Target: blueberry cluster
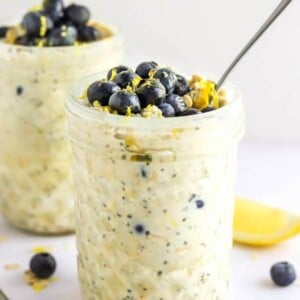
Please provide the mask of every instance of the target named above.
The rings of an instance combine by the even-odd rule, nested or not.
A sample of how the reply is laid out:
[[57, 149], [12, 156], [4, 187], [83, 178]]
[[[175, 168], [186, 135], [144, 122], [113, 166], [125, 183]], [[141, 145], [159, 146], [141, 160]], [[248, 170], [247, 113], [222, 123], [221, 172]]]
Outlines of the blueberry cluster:
[[[62, 46], [69, 46], [73, 45], [77, 42], [91, 42], [101, 39], [101, 33], [99, 29], [93, 26], [88, 25], [88, 21], [90, 20], [90, 12], [88, 8], [84, 6], [75, 4], [71, 4], [65, 7], [63, 1], [64, 0], [44, 0], [39, 7], [31, 10], [23, 16], [20, 29], [13, 37], [9, 42], [19, 45], [28, 46], [49, 46], [53, 47]], [[0, 38], [5, 37], [10, 29], [7, 27], [0, 27]]]
[[87, 97], [90, 105], [96, 107], [100, 108], [104, 111], [130, 116], [155, 117], [173, 117], [193, 115], [213, 110], [219, 107], [219, 102], [213, 97], [217, 98], [217, 93], [215, 90], [215, 85], [210, 85], [210, 91], [206, 94], [207, 102], [202, 109], [197, 105], [197, 101], [193, 102], [193, 97], [197, 100], [200, 94], [198, 86], [194, 85], [195, 81], [192, 81], [192, 86], [185, 77], [176, 73], [168, 68], [161, 68], [156, 62], [148, 61], [138, 65], [135, 71], [129, 67], [121, 65], [113, 68], [109, 71], [105, 79], [92, 83], [87, 90]]

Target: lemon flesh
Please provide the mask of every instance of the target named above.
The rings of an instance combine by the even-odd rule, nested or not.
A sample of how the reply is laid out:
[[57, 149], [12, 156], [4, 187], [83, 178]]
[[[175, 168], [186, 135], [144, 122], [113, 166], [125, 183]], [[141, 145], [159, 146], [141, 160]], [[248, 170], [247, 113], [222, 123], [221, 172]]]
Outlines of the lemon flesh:
[[235, 203], [234, 230], [233, 234], [235, 242], [252, 246], [270, 246], [283, 241], [299, 233], [300, 233], [300, 217], [291, 214], [285, 211], [275, 208], [253, 201], [241, 198], [237, 198]]

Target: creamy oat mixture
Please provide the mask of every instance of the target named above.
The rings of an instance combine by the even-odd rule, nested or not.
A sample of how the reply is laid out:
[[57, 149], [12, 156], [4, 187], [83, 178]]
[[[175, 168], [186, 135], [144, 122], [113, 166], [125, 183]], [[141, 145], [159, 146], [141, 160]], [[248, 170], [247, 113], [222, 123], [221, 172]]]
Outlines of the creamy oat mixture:
[[74, 90], [75, 98], [68, 102], [69, 121], [68, 128], [74, 151], [74, 169], [76, 208], [76, 219], [79, 277], [84, 300], [137, 300], [141, 299], [154, 300], [196, 300], [228, 300], [228, 286], [230, 274], [230, 255], [232, 244], [231, 226], [233, 217], [235, 166], [237, 143], [243, 132], [243, 112], [240, 96], [228, 93], [229, 105], [209, 113], [177, 118], [162, 119], [158, 118], [151, 119], [117, 116], [86, 107], [76, 99], [85, 87], [85, 83], [81, 87]]

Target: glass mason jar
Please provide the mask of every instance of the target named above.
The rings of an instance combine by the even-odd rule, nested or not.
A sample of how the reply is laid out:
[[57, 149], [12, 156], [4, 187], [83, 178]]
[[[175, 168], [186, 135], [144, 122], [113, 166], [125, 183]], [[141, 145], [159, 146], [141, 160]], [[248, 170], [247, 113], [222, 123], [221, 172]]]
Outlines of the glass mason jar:
[[67, 105], [67, 129], [72, 143], [74, 162], [75, 200], [77, 245], [78, 249], [78, 269], [83, 299], [90, 300], [139, 299], [221, 300], [228, 299], [228, 286], [230, 274], [230, 256], [232, 245], [232, 226], [234, 206], [234, 190], [236, 170], [236, 156], [238, 143], [244, 132], [244, 114], [241, 95], [235, 88], [227, 87], [229, 102], [226, 106], [212, 112], [192, 116], [160, 119], [148, 119], [107, 114], [83, 105], [78, 98], [89, 84], [102, 76], [98, 75], [84, 79], [73, 86]]
[[83, 76], [119, 63], [123, 55], [123, 47], [122, 40], [117, 32], [111, 31], [112, 36], [97, 42], [73, 47], [49, 47], [45, 48], [10, 45], [0, 41], [0, 122], [2, 131], [0, 137], [0, 210], [7, 221], [16, 227], [36, 233], [49, 234], [62, 234], [74, 231], [74, 207], [72, 195], [72, 187], [70, 175], [71, 169], [71, 148], [65, 134], [65, 101], [70, 86], [74, 81]]

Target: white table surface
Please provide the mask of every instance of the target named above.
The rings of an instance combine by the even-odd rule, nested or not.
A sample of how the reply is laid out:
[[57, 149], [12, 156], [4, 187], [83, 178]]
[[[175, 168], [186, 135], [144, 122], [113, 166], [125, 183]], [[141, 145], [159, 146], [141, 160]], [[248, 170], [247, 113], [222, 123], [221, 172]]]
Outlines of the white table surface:
[[[79, 300], [80, 297], [76, 274], [76, 253], [74, 236], [60, 237], [41, 237], [33, 236], [17, 231], [10, 227], [0, 218], [0, 237], [6, 237], [4, 241], [0, 242], [0, 288], [6, 293], [10, 300]], [[235, 246], [233, 252], [233, 263], [232, 298], [236, 300], [300, 300], [300, 235], [278, 246], [264, 249]], [[241, 145], [239, 153], [239, 160], [237, 194], [253, 198], [289, 209], [300, 214], [300, 145], [252, 143], [248, 142]], [[23, 282], [23, 273], [28, 267], [28, 263], [32, 254], [32, 248], [38, 246], [49, 246], [53, 248], [53, 252], [57, 260], [58, 266], [55, 276], [60, 279], [38, 294]], [[298, 270], [299, 278], [294, 285], [286, 288], [276, 288], [269, 279], [269, 270], [272, 263], [287, 260], [292, 262]], [[21, 269], [6, 271], [3, 266], [10, 263], [17, 263], [21, 265]]]

